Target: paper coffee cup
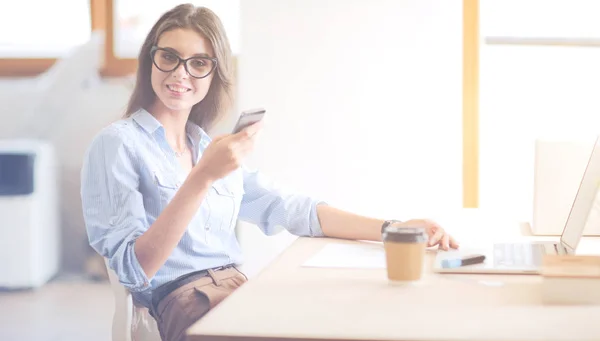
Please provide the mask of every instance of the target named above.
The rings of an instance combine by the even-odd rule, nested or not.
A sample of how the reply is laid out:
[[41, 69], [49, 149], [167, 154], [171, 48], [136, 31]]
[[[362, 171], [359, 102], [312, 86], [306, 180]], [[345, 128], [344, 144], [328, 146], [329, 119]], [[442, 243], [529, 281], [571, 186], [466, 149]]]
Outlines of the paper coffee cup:
[[401, 227], [387, 226], [382, 235], [386, 258], [387, 274], [389, 280], [394, 281], [418, 281], [422, 276], [426, 245], [428, 239], [424, 228], [412, 227]]

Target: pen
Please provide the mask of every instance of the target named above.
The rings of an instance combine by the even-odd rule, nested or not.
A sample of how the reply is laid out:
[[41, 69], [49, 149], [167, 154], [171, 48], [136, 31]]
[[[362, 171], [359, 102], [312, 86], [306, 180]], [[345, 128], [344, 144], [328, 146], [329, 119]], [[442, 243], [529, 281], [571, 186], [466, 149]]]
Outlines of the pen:
[[463, 266], [476, 264], [481, 263], [483, 263], [485, 259], [485, 255], [469, 255], [464, 257], [456, 259], [446, 259], [442, 261], [442, 267], [445, 268], [455, 268]]

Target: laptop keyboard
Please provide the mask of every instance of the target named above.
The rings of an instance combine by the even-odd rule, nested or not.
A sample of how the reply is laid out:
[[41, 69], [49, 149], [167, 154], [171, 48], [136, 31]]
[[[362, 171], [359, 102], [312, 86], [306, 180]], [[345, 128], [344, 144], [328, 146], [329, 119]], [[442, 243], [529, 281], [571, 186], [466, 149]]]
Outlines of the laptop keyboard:
[[543, 256], [547, 254], [566, 254], [567, 252], [561, 244], [551, 243], [541, 243], [537, 244], [531, 243], [503, 243], [503, 244], [494, 244], [494, 260], [495, 266], [508, 267], [513, 267], [536, 268], [541, 266]]

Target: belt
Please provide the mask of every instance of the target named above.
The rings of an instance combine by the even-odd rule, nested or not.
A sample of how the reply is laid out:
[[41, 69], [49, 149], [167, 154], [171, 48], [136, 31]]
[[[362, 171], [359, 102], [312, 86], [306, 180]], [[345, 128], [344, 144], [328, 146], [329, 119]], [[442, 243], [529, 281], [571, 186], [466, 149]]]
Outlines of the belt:
[[[152, 310], [156, 311], [157, 307], [161, 300], [167, 296], [176, 289], [194, 281], [200, 278], [208, 276], [208, 270], [200, 270], [183, 275], [158, 287], [152, 291]], [[232, 263], [228, 265], [222, 266], [210, 269], [213, 271], [217, 271], [224, 270], [230, 268], [234, 266]]]

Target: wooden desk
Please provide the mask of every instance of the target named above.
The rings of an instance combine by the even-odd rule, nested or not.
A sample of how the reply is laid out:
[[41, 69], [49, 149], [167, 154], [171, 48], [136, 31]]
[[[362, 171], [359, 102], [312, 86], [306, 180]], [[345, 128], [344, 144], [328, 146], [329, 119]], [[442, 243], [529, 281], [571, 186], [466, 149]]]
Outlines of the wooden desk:
[[[437, 275], [427, 269], [423, 280], [419, 285], [403, 287], [389, 285], [383, 269], [331, 269], [302, 267], [303, 262], [328, 243], [357, 243], [343, 240], [300, 238], [258, 276], [251, 280], [189, 329], [189, 340], [265, 340], [506, 340], [600, 340], [600, 306], [542, 306], [540, 294], [541, 277], [529, 275]], [[591, 250], [598, 240], [582, 241], [586, 248]], [[429, 263], [433, 262], [434, 252], [427, 254]]]

